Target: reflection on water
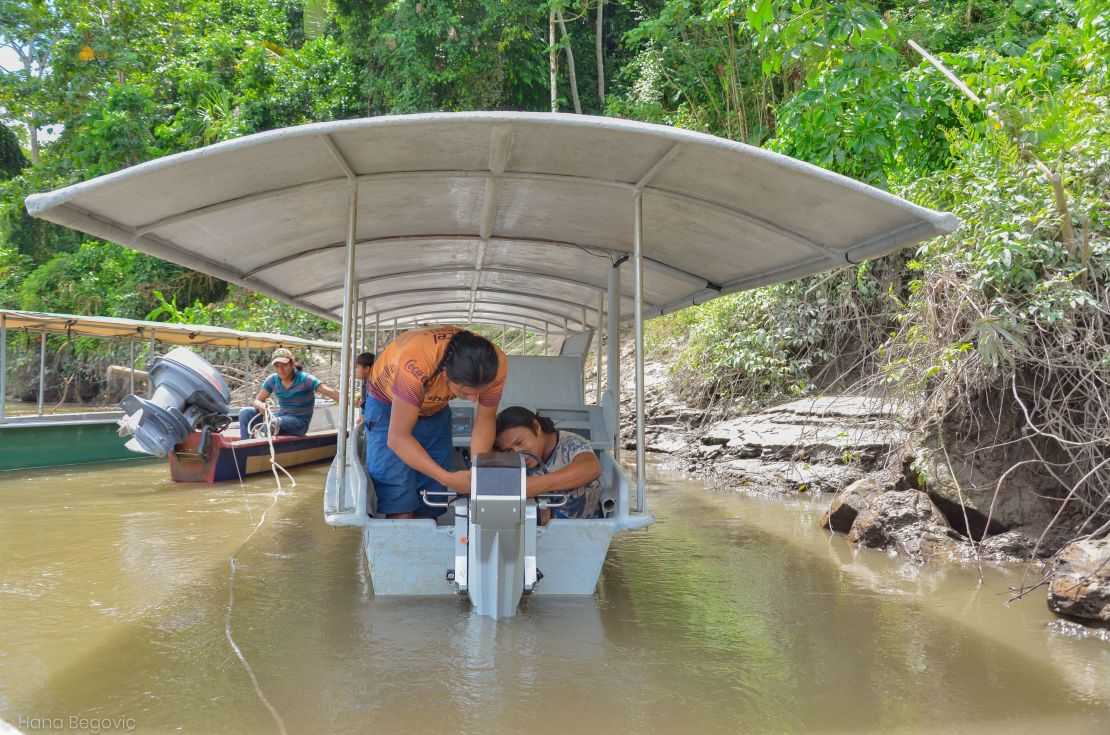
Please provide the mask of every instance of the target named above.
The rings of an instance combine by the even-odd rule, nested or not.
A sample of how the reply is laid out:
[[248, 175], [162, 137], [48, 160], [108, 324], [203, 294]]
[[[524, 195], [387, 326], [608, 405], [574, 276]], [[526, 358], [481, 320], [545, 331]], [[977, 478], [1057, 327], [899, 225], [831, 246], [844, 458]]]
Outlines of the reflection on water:
[[[589, 732], [607, 730], [672, 733], [798, 731], [1021, 731], [1104, 732], [1110, 723], [1110, 644], [1058, 638], [1044, 629], [1050, 618], [1040, 595], [1005, 608], [1001, 601], [1017, 573], [997, 570], [977, 589], [975, 570], [916, 568], [877, 552], [856, 551], [815, 528], [821, 506], [708, 493], [699, 485], [661, 471], [650, 496], [660, 523], [616, 540], [597, 596], [586, 599], [530, 598], [516, 618], [498, 623], [473, 615], [464, 598], [374, 599], [364, 567], [357, 530], [328, 528], [321, 519], [322, 466], [296, 472], [300, 486], [283, 490], [262, 528], [238, 556], [233, 634], [290, 732]], [[247, 485], [174, 485], [159, 465], [0, 473], [0, 717], [130, 717], [143, 732], [275, 732], [275, 724], [224, 638], [229, 558], [274, 499], [270, 475]]]

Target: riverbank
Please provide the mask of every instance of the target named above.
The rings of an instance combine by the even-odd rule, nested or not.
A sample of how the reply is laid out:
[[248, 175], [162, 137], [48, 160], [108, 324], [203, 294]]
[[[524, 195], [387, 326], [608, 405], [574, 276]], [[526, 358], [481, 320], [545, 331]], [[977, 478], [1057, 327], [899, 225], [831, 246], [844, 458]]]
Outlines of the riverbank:
[[[964, 449], [954, 461], [942, 438], [918, 435], [908, 429], [897, 405], [867, 395], [841, 395], [804, 398], [741, 415], [709, 420], [704, 411], [676, 399], [665, 360], [645, 364], [646, 449], [678, 469], [704, 477], [711, 486], [757, 496], [790, 497], [811, 496], [826, 507], [819, 526], [840, 537], [832, 541], [885, 550], [916, 563], [1026, 565], [1027, 572], [1015, 593], [1028, 593], [1043, 584], [1049, 587], [1050, 610], [1095, 626], [1110, 619], [1110, 540], [1068, 544], [1082, 528], [1083, 514], [1061, 509], [1061, 499], [1015, 485], [961, 482], [961, 467], [1015, 460]], [[621, 392], [621, 437], [624, 450], [635, 450], [635, 405], [632, 391]], [[625, 348], [623, 370], [631, 371], [631, 349]]]

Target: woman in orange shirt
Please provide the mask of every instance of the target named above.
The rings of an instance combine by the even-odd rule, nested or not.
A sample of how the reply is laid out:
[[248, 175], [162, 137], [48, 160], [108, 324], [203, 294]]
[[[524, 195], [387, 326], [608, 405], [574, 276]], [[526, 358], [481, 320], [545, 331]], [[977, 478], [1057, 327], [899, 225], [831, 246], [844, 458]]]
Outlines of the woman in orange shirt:
[[452, 471], [451, 413], [447, 402], [456, 397], [477, 403], [470, 448], [472, 453], [491, 452], [494, 443], [497, 411], [507, 373], [507, 357], [486, 338], [456, 327], [434, 327], [411, 330], [398, 336], [378, 356], [371, 369], [363, 415], [367, 441], [367, 471], [373, 481], [378, 499], [378, 513], [390, 518], [434, 517], [443, 511], [423, 504], [420, 490], [442, 491], [444, 487], [462, 493], [470, 492], [470, 470]]

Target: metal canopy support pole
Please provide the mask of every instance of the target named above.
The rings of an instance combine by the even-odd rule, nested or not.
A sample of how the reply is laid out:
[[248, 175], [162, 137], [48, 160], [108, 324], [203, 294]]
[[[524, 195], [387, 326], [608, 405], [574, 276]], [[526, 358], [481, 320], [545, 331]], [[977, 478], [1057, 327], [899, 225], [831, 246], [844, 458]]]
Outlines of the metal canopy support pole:
[[6, 422], [6, 384], [7, 362], [7, 335], [6, 314], [0, 314], [0, 423]]
[[[359, 347], [359, 330], [365, 315], [362, 313], [363, 303], [359, 298], [360, 288], [356, 278], [352, 277], [353, 306], [357, 320], [352, 326], [351, 349], [349, 356], [351, 373], [348, 378], [348, 382], [344, 384], [347, 390], [353, 394], [353, 380], [354, 362], [357, 355], [363, 351]], [[344, 419], [348, 427], [353, 426], [355, 410], [354, 400], [348, 401], [347, 412]]]
[[380, 312], [375, 312], [375, 326], [373, 340], [373, 352], [376, 356], [379, 351], [380, 318]]
[[351, 393], [349, 389], [352, 362], [351, 347], [355, 319], [352, 310], [355, 287], [355, 242], [357, 219], [358, 187], [356, 182], [351, 188], [349, 195], [345, 277], [342, 318], [339, 411], [342, 423], [339, 429], [337, 448], [337, 498], [346, 498], [346, 464], [348, 427], [348, 408]]
[[132, 338], [129, 342], [129, 358], [130, 362], [129, 381], [129, 393], [134, 395], [135, 389], [135, 342]]
[[543, 353], [545, 357], [549, 354], [549, 334], [550, 324], [545, 321], [544, 324], [544, 349]]
[[[243, 378], [242, 382], [243, 390], [243, 400], [248, 406], [251, 402], [250, 389], [248, 382], [249, 378], [250, 354], [250, 342], [249, 337], [245, 339], [243, 362]], [[245, 439], [249, 437], [241, 437], [241, 439]]]
[[602, 344], [604, 332], [604, 294], [599, 293], [598, 298], [597, 326], [595, 348], [597, 365], [594, 401], [596, 405], [601, 405], [602, 401]]
[[367, 324], [368, 318], [367, 309], [368, 305], [367, 300], [363, 299], [359, 301], [361, 314], [360, 323], [360, 338], [358, 342], [358, 347], [357, 352], [361, 354], [366, 351], [367, 335]]
[[643, 269], [642, 236], [643, 217], [642, 208], [642, 192], [637, 191], [633, 199], [634, 213], [634, 286], [635, 302], [634, 321], [635, 343], [635, 392], [636, 414], [636, 464], [637, 486], [637, 511], [646, 512], [645, 441], [644, 375], [643, 304]]
[[614, 423], [612, 440], [614, 459], [619, 461], [620, 447], [620, 351], [621, 287], [620, 267], [619, 261], [610, 268], [608, 276], [607, 315], [607, 330], [608, 336], [606, 388], [612, 410]]
[[[148, 376], [153, 365], [155, 359], [156, 341], [156, 333], [152, 333], [149, 346], [149, 356], [150, 358], [146, 366], [147, 368]], [[147, 399], [153, 398], [154, 389], [152, 380], [148, 377], [147, 386]]]
[[44, 410], [44, 395], [45, 373], [45, 360], [46, 340], [47, 336], [44, 330], [41, 335], [40, 352], [40, 363], [39, 384], [38, 399], [37, 414], [42, 417]]

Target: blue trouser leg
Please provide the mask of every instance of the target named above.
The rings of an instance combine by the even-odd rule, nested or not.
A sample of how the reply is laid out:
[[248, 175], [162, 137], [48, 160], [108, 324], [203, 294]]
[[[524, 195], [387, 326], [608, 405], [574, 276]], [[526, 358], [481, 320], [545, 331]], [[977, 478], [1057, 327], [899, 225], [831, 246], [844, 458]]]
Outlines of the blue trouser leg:
[[[420, 490], [443, 490], [442, 484], [410, 467], [388, 447], [388, 432], [392, 406], [370, 398], [374, 403], [365, 410], [366, 456], [367, 471], [374, 484], [378, 499], [378, 512], [383, 515], [414, 512], [423, 516], [437, 516], [443, 509], [427, 507], [421, 500]], [[446, 470], [451, 468], [451, 425], [449, 408], [433, 416], [419, 418], [413, 428], [413, 436], [437, 463]]]
[[239, 414], [240, 440], [249, 438], [249, 427], [250, 423], [255, 417], [259, 415], [259, 411], [253, 407], [246, 407], [241, 410]]

